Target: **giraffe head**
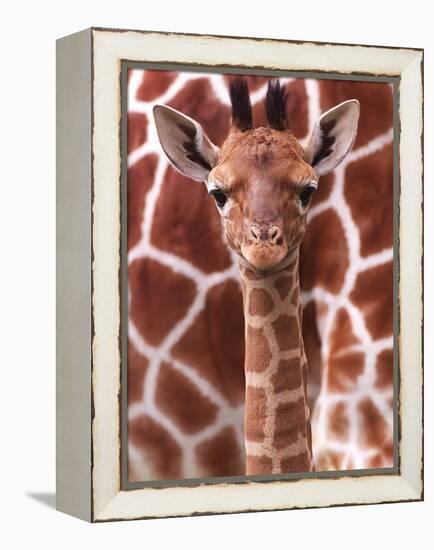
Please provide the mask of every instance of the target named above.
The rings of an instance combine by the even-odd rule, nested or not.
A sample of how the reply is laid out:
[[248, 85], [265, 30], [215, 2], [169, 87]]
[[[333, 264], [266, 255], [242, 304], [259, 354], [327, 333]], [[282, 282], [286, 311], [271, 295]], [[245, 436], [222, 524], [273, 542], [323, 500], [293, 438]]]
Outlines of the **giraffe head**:
[[265, 102], [268, 126], [254, 129], [250, 98], [246, 80], [234, 79], [230, 86], [230, 97], [232, 108], [232, 118], [230, 130], [220, 149], [212, 143], [198, 122], [168, 106], [158, 105], [154, 107], [154, 116], [158, 134], [162, 147], [173, 166], [186, 176], [205, 183], [209, 194], [213, 197], [221, 217], [225, 236], [229, 245], [240, 257], [241, 264], [256, 271], [264, 272], [281, 270], [289, 263], [303, 238], [306, 224], [306, 215], [320, 176], [332, 170], [346, 157], [354, 142], [359, 114], [359, 103], [355, 100], [348, 100], [324, 113], [316, 122], [306, 146], [302, 147], [289, 128], [286, 106], [288, 96], [277, 79], [269, 82]]

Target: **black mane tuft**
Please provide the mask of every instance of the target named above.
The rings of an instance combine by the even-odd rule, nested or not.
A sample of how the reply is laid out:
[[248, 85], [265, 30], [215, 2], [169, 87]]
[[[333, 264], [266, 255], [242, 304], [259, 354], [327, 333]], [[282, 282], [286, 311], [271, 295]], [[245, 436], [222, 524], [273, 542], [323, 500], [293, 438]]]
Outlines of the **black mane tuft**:
[[279, 80], [273, 80], [268, 82], [268, 87], [265, 102], [265, 107], [268, 123], [271, 128], [282, 131], [287, 130], [289, 126], [288, 124], [287, 105], [288, 92], [281, 86]]
[[229, 92], [232, 109], [232, 116], [233, 124], [242, 131], [244, 131], [252, 128], [253, 124], [252, 110], [249, 93], [247, 82], [244, 78], [236, 78], [230, 82]]

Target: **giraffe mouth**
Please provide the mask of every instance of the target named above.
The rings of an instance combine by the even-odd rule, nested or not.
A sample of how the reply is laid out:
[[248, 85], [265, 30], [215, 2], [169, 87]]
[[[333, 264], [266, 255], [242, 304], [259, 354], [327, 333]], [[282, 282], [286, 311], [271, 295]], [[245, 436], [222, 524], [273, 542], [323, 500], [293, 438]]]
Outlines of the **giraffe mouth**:
[[266, 272], [276, 271], [283, 267], [288, 254], [288, 246], [284, 243], [280, 245], [260, 244], [250, 244], [241, 246], [241, 258], [247, 263], [247, 267], [249, 267], [255, 271]]

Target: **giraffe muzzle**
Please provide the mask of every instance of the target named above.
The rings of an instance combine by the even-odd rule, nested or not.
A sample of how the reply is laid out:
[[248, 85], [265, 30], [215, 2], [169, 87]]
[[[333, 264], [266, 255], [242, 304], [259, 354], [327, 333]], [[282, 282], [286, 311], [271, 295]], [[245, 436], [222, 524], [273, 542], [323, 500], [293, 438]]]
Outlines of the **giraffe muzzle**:
[[260, 271], [268, 271], [274, 269], [285, 257], [288, 251], [287, 245], [283, 237], [283, 233], [279, 226], [275, 225], [269, 225], [251, 224], [249, 229], [248, 238], [245, 244], [241, 246], [241, 251], [245, 259], [256, 269]]

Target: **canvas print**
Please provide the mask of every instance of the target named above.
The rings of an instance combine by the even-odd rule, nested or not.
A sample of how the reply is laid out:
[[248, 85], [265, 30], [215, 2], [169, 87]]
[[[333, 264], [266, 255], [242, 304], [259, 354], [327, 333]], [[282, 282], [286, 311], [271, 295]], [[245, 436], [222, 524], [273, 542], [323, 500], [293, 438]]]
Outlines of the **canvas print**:
[[297, 78], [272, 75], [244, 75], [137, 67], [127, 69], [127, 144], [127, 314], [127, 477], [130, 482], [275, 475], [314, 472], [369, 470], [394, 466], [395, 406], [394, 383], [394, 274], [393, 223], [394, 201], [394, 91], [389, 82], [327, 78]]

